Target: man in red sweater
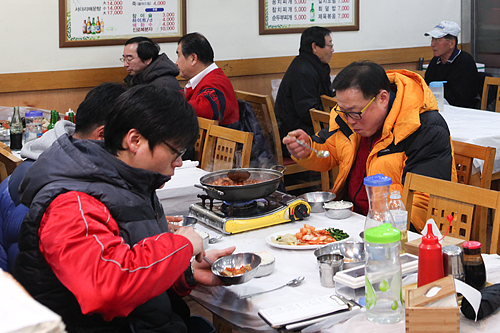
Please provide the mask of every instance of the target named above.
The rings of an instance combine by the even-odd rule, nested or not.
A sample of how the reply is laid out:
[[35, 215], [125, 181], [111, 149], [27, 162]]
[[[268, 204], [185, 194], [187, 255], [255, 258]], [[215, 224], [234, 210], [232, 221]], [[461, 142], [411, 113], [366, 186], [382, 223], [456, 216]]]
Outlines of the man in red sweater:
[[179, 41], [177, 51], [178, 58], [176, 62], [181, 76], [188, 80], [184, 90], [186, 99], [194, 108], [198, 116], [209, 119], [218, 120], [220, 125], [233, 128], [237, 128], [239, 119], [239, 109], [238, 104], [233, 87], [230, 81], [220, 68], [214, 63], [214, 52], [208, 40], [202, 35], [198, 33], [191, 33], [182, 37]]

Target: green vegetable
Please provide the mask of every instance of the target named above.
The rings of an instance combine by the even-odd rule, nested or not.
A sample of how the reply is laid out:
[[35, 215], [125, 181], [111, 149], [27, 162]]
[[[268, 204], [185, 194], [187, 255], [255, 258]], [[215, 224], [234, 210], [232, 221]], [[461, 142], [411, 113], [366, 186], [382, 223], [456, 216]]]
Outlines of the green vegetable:
[[334, 228], [327, 228], [324, 230], [327, 230], [333, 238], [335, 238], [337, 241], [345, 239], [349, 237], [349, 234], [345, 233], [343, 230]]

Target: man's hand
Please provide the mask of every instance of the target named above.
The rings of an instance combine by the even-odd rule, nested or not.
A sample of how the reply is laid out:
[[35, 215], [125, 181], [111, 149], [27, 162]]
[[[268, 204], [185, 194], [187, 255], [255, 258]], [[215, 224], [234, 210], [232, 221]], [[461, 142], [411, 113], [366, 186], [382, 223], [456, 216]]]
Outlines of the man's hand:
[[183, 220], [182, 216], [165, 216], [168, 223], [169, 232], [173, 233], [180, 227], [175, 225], [174, 225], [168, 222], [180, 222]]
[[193, 227], [178, 227], [180, 228], [176, 230], [175, 234], [181, 235], [187, 238], [191, 243], [193, 247], [193, 256], [196, 256], [196, 261], [201, 262], [203, 261], [203, 256], [205, 256], [205, 253], [203, 245], [203, 240], [201, 236], [195, 231]]
[[311, 145], [310, 139], [308, 135], [302, 129], [298, 129], [288, 133], [288, 136], [284, 137], [283, 142], [286, 146], [291, 155], [299, 159], [308, 157], [311, 153], [311, 150], [298, 144], [294, 139], [298, 139], [309, 145]]
[[[214, 286], [223, 285], [222, 281], [215, 275], [211, 272], [211, 266], [207, 262], [203, 260], [202, 262], [195, 262], [194, 260], [192, 264], [194, 276], [197, 282], [203, 285]], [[235, 245], [225, 249], [217, 250], [211, 250], [206, 252], [206, 257], [214, 262], [219, 258], [232, 254], [235, 249]]]

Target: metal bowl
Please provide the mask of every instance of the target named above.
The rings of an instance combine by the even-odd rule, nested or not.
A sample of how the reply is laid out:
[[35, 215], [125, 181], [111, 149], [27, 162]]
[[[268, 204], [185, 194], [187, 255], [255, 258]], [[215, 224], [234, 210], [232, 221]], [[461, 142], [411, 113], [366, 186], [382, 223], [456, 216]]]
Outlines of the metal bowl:
[[310, 192], [299, 195], [299, 197], [310, 204], [312, 213], [319, 213], [324, 211], [323, 204], [334, 200], [336, 196], [334, 193], [328, 192], [316, 191], [318, 192]]
[[344, 204], [343, 207], [336, 208], [329, 208], [328, 205], [324, 206], [325, 214], [328, 217], [332, 219], [343, 219], [347, 218], [351, 216], [353, 207], [353, 203], [345, 201], [339, 201], [338, 203], [342, 202]]
[[[251, 253], [239, 253], [223, 257], [216, 260], [212, 266], [212, 272], [222, 281], [227, 285], [231, 285], [240, 284], [250, 281], [257, 273], [260, 267], [261, 259], [257, 254]], [[242, 274], [231, 277], [222, 275], [221, 272], [226, 268], [238, 268], [242, 266], [249, 264], [252, 269]]]
[[365, 253], [364, 242], [356, 241], [348, 241], [344, 242], [336, 242], [325, 245], [319, 248], [314, 251], [314, 255], [317, 257], [327, 254], [342, 254], [344, 257], [344, 270], [360, 265], [365, 263]]
[[182, 217], [182, 221], [177, 222], [169, 221], [168, 220], [169, 225], [171, 225], [175, 227], [173, 228], [183, 227], [187, 227], [194, 226], [198, 221], [195, 217], [183, 215], [175, 216], [177, 217]]
[[274, 270], [275, 264], [275, 258], [269, 253], [265, 251], [261, 252], [257, 253], [255, 253], [261, 257], [261, 263], [257, 273], [254, 278], [257, 278], [267, 276], [271, 274]]

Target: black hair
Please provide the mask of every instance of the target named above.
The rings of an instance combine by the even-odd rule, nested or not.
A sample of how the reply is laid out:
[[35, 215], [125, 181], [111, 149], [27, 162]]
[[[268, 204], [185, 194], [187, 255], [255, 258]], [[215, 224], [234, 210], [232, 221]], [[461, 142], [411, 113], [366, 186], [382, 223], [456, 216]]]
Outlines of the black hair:
[[455, 48], [459, 47], [458, 46], [458, 37], [450, 34], [446, 34], [448, 35], [444, 36], [445, 39], [450, 40], [454, 40], [455, 42]]
[[116, 83], [106, 82], [90, 90], [83, 101], [78, 107], [75, 118], [75, 133], [79, 134], [82, 137], [88, 137], [94, 129], [105, 124], [106, 117], [116, 100], [122, 93], [126, 91], [126, 85], [121, 83]]
[[299, 52], [313, 53], [312, 46], [313, 41], [318, 47], [323, 48], [325, 47], [325, 37], [331, 34], [330, 30], [326, 28], [317, 26], [313, 26], [304, 30], [301, 36], [300, 47]]
[[339, 72], [332, 83], [332, 87], [337, 91], [343, 91], [352, 88], [358, 89], [362, 92], [365, 99], [370, 99], [377, 95], [382, 90], [391, 91], [390, 82], [384, 69], [378, 64], [368, 61], [363, 61], [361, 62], [353, 62]]
[[195, 32], [184, 35], [178, 42], [178, 44], [182, 44], [182, 53], [186, 59], [192, 54], [196, 54], [199, 60], [204, 64], [208, 66], [214, 62], [214, 52], [208, 40], [200, 33]]
[[125, 150], [122, 145], [122, 140], [131, 129], [136, 129], [149, 143], [150, 150], [152, 150], [159, 144], [166, 141], [180, 149], [189, 148], [195, 144], [199, 134], [198, 119], [192, 106], [188, 104], [182, 94], [159, 86], [151, 85], [138, 85], [128, 90], [119, 97], [108, 115], [104, 129], [105, 149], [113, 155], [117, 155], [118, 151]]
[[160, 50], [160, 46], [149, 38], [140, 36], [138, 37], [134, 37], [126, 41], [125, 45], [137, 43], [138, 44], [137, 49], [137, 53], [139, 58], [144, 62], [150, 59], [154, 62], [158, 58]]

